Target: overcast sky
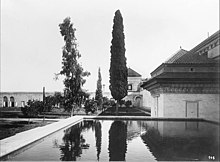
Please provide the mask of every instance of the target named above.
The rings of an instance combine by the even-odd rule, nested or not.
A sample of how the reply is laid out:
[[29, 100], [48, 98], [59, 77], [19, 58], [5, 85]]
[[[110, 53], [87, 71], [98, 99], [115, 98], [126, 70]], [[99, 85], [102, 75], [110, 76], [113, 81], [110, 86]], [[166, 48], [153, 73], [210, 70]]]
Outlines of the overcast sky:
[[42, 91], [42, 87], [45, 86], [47, 91], [63, 91], [63, 77], [60, 77], [58, 81], [54, 81], [54, 73], [58, 73], [61, 69], [62, 53], [62, 49], [64, 42], [61, 36], [58, 25], [63, 22], [64, 18], [70, 17], [76, 29], [76, 36], [79, 46], [79, 50], [82, 56], [80, 60], [84, 69], [92, 73], [88, 78], [84, 88], [90, 91], [95, 91], [98, 77], [98, 67], [101, 67], [102, 83], [106, 85], [105, 91], [109, 91], [110, 46], [111, 46], [113, 19], [115, 11], [119, 9], [123, 17], [124, 23], [125, 43], [127, 62], [127, 66], [141, 74], [143, 78], [149, 78], [151, 72], [181, 47], [186, 50], [191, 49], [205, 39], [210, 35], [219, 30], [219, 0], [1, 0], [1, 91]]

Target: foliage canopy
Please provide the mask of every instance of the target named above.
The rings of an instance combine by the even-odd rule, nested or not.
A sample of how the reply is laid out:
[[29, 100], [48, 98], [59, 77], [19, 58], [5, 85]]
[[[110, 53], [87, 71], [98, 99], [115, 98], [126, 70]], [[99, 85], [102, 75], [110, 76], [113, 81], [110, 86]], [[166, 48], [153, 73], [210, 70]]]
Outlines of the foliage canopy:
[[59, 23], [60, 32], [64, 39], [65, 44], [63, 48], [62, 63], [63, 64], [62, 69], [58, 74], [63, 75], [65, 76], [64, 83], [65, 88], [64, 91], [64, 106], [65, 110], [69, 111], [78, 106], [80, 107], [82, 102], [82, 97], [83, 99], [86, 94], [82, 89], [83, 84], [87, 81], [83, 78], [90, 75], [90, 73], [88, 72], [83, 70], [82, 66], [79, 64], [78, 60], [81, 56], [78, 50], [77, 51], [77, 46], [75, 34], [76, 29], [73, 26], [69, 17], [68, 17], [64, 19], [64, 20], [60, 25]]

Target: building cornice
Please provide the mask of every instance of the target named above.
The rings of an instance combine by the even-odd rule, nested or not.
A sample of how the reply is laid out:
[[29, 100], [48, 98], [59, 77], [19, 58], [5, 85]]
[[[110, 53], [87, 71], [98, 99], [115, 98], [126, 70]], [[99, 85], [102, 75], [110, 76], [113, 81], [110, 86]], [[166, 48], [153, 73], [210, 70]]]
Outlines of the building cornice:
[[149, 90], [152, 95], [157, 95], [163, 93], [167, 93], [184, 94], [220, 94], [219, 85], [215, 84], [161, 84], [157, 86], [156, 86], [150, 90]]

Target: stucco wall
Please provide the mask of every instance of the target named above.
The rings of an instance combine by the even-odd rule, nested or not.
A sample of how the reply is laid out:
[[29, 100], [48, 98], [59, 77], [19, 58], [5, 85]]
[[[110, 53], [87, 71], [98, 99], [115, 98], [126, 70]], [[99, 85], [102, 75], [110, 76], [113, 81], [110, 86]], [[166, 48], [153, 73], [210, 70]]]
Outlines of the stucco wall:
[[151, 113], [151, 117], [163, 117], [164, 115], [164, 108], [163, 110], [164, 106], [164, 94], [161, 94], [157, 96], [153, 96], [152, 98]]
[[165, 99], [163, 98], [165, 98], [164, 94], [160, 94], [158, 98], [158, 112], [156, 113], [158, 113], [157, 117], [163, 117], [164, 115], [164, 108], [163, 110]]
[[[22, 105], [22, 101], [26, 102], [25, 103], [25, 105], [28, 101], [29, 100], [41, 100], [42, 102], [43, 98], [43, 93], [41, 92], [1, 92], [0, 95], [0, 107], [3, 107], [3, 98], [5, 95], [8, 99], [8, 105], [10, 108], [10, 97], [14, 97], [15, 107], [21, 107]], [[45, 93], [46, 96], [55, 94], [52, 92], [50, 93]]]
[[138, 87], [141, 81], [141, 77], [128, 77], [128, 84], [132, 84], [132, 90], [128, 90], [128, 92], [137, 91], [138, 89]]
[[128, 92], [128, 95], [127, 96], [123, 98], [123, 100], [128, 101], [128, 100], [131, 101], [133, 106], [138, 107], [143, 107], [143, 97], [141, 93], [139, 92]]
[[141, 91], [140, 93], [143, 97], [143, 107], [150, 108], [152, 108], [154, 104], [153, 105], [154, 100], [149, 91], [145, 90]]
[[198, 117], [215, 121], [218, 121], [219, 123], [219, 94], [163, 94], [164, 98], [164, 102], [162, 101], [164, 108], [164, 117], [186, 117], [186, 101], [197, 101], [199, 104], [199, 108]]
[[186, 104], [185, 100], [187, 100], [189, 96], [188, 95], [190, 94], [163, 94], [165, 99], [163, 100], [165, 100], [164, 105], [164, 117], [185, 117], [185, 107], [186, 109], [185, 104]]

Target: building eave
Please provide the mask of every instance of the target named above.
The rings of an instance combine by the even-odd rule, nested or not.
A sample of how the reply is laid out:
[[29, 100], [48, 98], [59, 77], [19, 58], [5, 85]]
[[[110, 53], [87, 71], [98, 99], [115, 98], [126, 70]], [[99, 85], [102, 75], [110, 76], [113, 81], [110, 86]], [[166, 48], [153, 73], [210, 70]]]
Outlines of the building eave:
[[142, 84], [141, 87], [147, 90], [150, 90], [161, 85], [162, 84], [219, 84], [220, 78], [220, 73], [212, 72], [175, 72], [177, 73], [172, 72], [168, 72], [159, 75], [155, 77], [151, 78]]

